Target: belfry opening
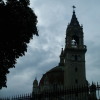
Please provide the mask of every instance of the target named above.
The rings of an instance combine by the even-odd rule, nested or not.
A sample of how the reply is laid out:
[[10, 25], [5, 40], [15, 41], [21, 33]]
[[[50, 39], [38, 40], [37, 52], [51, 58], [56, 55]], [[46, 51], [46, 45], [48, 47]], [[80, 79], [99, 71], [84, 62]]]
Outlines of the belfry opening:
[[75, 45], [79, 45], [79, 37], [77, 35], [73, 35], [72, 38], [72, 40], [75, 40]]

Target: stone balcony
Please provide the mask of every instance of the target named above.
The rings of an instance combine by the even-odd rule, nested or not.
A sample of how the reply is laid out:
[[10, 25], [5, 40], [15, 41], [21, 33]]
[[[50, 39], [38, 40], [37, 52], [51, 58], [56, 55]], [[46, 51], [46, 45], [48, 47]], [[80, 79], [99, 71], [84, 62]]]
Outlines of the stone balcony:
[[66, 44], [66, 46], [64, 47], [69, 48], [82, 49], [87, 49], [86, 45], [77, 45], [73, 44], [75, 45], [71, 44]]
[[65, 45], [64, 54], [66, 54], [66, 51], [71, 51], [82, 52], [86, 52], [87, 50], [87, 46], [85, 45], [77, 45], [73, 44], [75, 45], [71, 44], [67, 44]]

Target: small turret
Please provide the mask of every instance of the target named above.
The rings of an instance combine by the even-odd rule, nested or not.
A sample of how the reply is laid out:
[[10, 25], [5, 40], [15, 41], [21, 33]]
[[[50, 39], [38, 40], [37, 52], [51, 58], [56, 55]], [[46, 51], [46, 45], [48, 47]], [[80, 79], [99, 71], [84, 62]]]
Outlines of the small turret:
[[64, 66], [64, 59], [63, 52], [63, 48], [62, 48], [60, 56], [59, 55], [60, 59], [59, 66]]
[[36, 78], [35, 79], [33, 82], [33, 92], [36, 93], [37, 93], [39, 89], [38, 86], [38, 82]]
[[92, 85], [90, 87], [91, 98], [92, 100], [96, 100], [96, 87], [95, 82], [94, 84], [92, 80]]

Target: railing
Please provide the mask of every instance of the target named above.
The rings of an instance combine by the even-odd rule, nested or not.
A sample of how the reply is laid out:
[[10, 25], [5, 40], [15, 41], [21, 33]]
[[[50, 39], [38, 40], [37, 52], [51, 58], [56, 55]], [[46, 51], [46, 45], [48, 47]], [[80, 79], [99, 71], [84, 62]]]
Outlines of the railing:
[[68, 48], [72, 48], [83, 49], [87, 49], [86, 45], [77, 45], [73, 44], [75, 45], [71, 44], [66, 44], [66, 46], [64, 47]]
[[[54, 91], [53, 90], [44, 92], [42, 93], [34, 93], [33, 96], [34, 99], [32, 100], [43, 100], [41, 99], [46, 100], [54, 100], [54, 98], [57, 98], [55, 100], [100, 100], [100, 96], [99, 99], [97, 98], [96, 94], [96, 90], [98, 90], [98, 94], [100, 89], [99, 85], [98, 84], [96, 88], [96, 86], [92, 84], [92, 86], [83, 86], [79, 87], [81, 86], [76, 87], [72, 87], [68, 89], [66, 89], [66, 88], [61, 90], [61, 89]], [[90, 95], [89, 93], [90, 91]], [[43, 99], [44, 98], [46, 99]]]
[[[84, 85], [83, 87], [83, 84], [80, 88], [80, 86], [75, 87], [71, 87], [67, 89], [66, 88], [57, 90], [53, 91], [55, 90], [50, 90], [42, 92], [34, 93], [34, 92], [31, 94], [25, 95], [27, 96], [23, 95], [25, 96], [21, 95], [23, 96], [19, 95], [21, 96], [12, 97], [12, 99], [8, 98], [0, 99], [1, 100], [100, 100], [99, 89], [100, 91], [100, 84], [99, 86], [97, 81], [97, 87], [96, 85], [92, 83], [91, 87], [90, 85], [86, 86]], [[96, 89], [98, 93], [96, 95]], [[55, 98], [57, 99], [54, 99]]]
[[31, 97], [32, 99], [32, 93], [28, 94], [30, 93], [26, 94], [22, 95], [24, 94], [20, 95], [12, 96], [12, 98], [8, 97], [0, 99], [1, 100], [30, 100]]

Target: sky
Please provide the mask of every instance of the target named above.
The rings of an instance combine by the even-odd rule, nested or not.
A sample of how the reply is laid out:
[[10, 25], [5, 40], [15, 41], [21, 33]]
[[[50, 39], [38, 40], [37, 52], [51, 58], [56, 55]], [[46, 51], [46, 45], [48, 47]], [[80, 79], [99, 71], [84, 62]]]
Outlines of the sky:
[[86, 78], [91, 85], [92, 81], [96, 83], [98, 82], [100, 85], [100, 0], [30, 0], [30, 6], [34, 11], [38, 18], [36, 19], [38, 20], [37, 27], [39, 31], [39, 36], [33, 36], [33, 38], [28, 45], [27, 51], [24, 56], [17, 59], [17, 63], [14, 68], [9, 69], [10, 73], [8, 74], [7, 75], [7, 88], [2, 88], [0, 91], [0, 97], [2, 98], [15, 96], [21, 94], [32, 93], [33, 82], [36, 76], [38, 81], [39, 82], [42, 77], [42, 75], [52, 68], [57, 66], [59, 62], [60, 61], [59, 56], [61, 52], [62, 44], [64, 48], [65, 46], [65, 38], [66, 30], [68, 23], [70, 23], [72, 16], [73, 10], [72, 6], [74, 5], [76, 6], [75, 13], [80, 25], [83, 24], [84, 39], [84, 43], [87, 47], [87, 51], [85, 55], [85, 60]]

